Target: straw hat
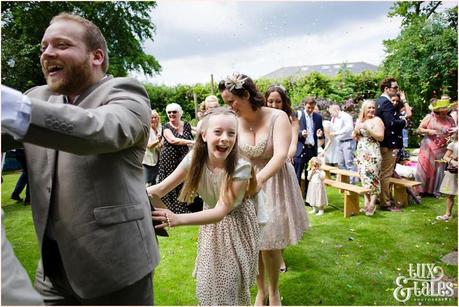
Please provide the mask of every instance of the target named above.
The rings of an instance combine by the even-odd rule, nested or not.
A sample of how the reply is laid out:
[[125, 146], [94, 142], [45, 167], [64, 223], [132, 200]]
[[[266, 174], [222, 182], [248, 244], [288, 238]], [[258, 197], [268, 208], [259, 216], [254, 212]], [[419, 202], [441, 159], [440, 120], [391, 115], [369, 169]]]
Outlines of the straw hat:
[[428, 108], [432, 111], [447, 111], [449, 110], [451, 106], [450, 101], [449, 99], [440, 99], [432, 101]]

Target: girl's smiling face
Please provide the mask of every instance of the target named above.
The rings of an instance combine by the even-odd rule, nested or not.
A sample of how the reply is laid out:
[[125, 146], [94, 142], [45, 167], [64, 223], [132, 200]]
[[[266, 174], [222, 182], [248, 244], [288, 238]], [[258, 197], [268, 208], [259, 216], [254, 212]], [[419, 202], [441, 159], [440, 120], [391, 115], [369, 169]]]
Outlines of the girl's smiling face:
[[236, 142], [237, 136], [237, 118], [233, 115], [228, 115], [221, 114], [212, 116], [208, 119], [207, 128], [201, 133], [202, 139], [206, 142], [210, 161], [213, 163], [222, 164], [228, 156], [232, 150]]

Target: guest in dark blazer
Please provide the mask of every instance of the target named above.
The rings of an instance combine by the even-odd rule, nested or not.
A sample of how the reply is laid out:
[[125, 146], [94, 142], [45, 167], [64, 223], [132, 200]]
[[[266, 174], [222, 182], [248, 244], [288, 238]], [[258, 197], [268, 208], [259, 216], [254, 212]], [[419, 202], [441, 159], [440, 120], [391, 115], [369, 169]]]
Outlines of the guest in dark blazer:
[[[323, 138], [323, 130], [322, 117], [319, 113], [313, 112], [316, 105], [316, 100], [312, 97], [307, 97], [301, 102], [304, 104], [304, 108], [300, 111], [298, 111], [299, 125], [298, 139], [297, 148], [294, 159], [294, 167], [299, 184], [301, 184], [301, 176], [305, 167], [311, 158], [317, 156], [318, 152], [318, 139]], [[305, 173], [304, 190], [306, 196], [309, 182]]]
[[393, 173], [395, 166], [397, 154], [399, 149], [403, 148], [402, 129], [407, 126], [407, 119], [398, 117], [391, 99], [392, 97], [396, 96], [399, 90], [397, 82], [394, 78], [386, 78], [381, 82], [380, 87], [382, 94], [377, 100], [377, 105], [376, 116], [381, 118], [385, 126], [384, 139], [380, 144], [380, 148], [382, 157], [380, 179], [381, 183], [380, 206], [382, 210], [400, 211], [401, 210], [390, 203], [391, 196], [390, 191], [389, 180]]

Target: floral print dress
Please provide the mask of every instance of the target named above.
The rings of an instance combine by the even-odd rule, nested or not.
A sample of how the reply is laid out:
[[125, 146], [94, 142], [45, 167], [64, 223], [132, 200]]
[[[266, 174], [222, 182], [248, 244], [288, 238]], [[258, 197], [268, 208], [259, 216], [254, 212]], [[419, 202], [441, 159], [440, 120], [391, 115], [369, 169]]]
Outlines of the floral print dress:
[[360, 129], [360, 134], [361, 136], [358, 142], [356, 153], [356, 160], [361, 182], [363, 187], [370, 189], [370, 194], [379, 194], [381, 190], [380, 179], [380, 175], [381, 163], [382, 157], [380, 151], [380, 143], [370, 136], [369, 132], [365, 129]]

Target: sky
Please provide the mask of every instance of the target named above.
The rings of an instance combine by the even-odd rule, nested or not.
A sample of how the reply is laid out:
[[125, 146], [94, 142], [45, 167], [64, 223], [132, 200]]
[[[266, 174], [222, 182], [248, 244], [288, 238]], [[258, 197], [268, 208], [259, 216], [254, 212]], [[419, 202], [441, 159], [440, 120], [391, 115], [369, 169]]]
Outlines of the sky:
[[157, 29], [153, 40], [145, 42], [144, 50], [155, 57], [162, 67], [160, 74], [153, 77], [135, 76], [145, 82], [168, 85], [204, 83], [209, 82], [212, 73], [216, 82], [234, 72], [244, 73], [255, 79], [259, 78], [282, 67], [350, 62], [365, 62], [376, 65], [380, 65], [384, 57], [383, 40], [395, 38], [400, 32], [400, 19], [386, 17], [393, 2], [386, 1], [244, 1], [158, 0], [156, 8], [151, 11], [151, 18]]

